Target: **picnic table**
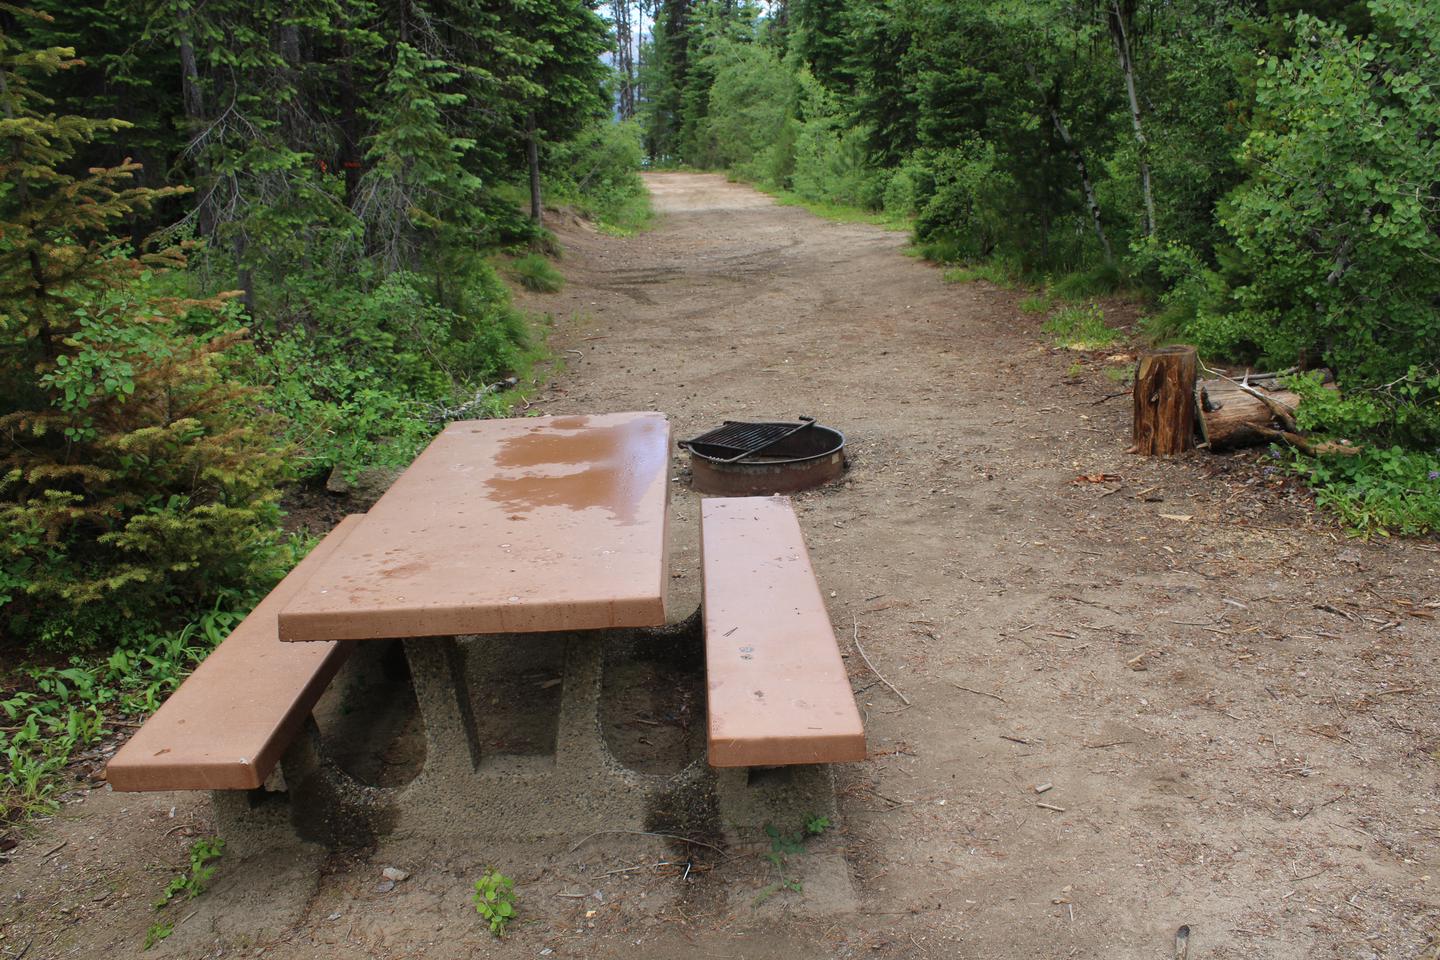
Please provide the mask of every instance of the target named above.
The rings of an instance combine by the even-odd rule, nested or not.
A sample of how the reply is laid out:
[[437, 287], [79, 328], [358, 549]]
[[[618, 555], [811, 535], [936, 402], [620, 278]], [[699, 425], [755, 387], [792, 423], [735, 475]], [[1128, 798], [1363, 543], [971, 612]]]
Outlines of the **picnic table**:
[[[849, 684], [793, 512], [784, 498], [741, 498], [707, 501], [704, 568], [711, 757], [670, 776], [637, 773], [614, 760], [601, 729], [600, 710], [605, 653], [643, 636], [679, 644], [700, 644], [699, 617], [666, 627], [670, 423], [658, 412], [458, 422], [448, 426], [363, 517], [347, 519], [237, 630], [110, 763], [115, 788], [249, 790], [249, 803], [217, 793], [217, 807], [231, 835], [244, 831], [262, 784], [282, 788], [308, 807], [289, 816], [322, 840], [390, 830], [517, 837], [610, 829], [643, 829], [658, 803], [703, 784], [718, 793], [723, 817], [759, 829], [778, 805], [802, 802], [814, 813], [834, 809], [827, 763], [864, 758], [864, 739]], [[420, 773], [405, 786], [384, 788], [356, 783], [326, 760], [309, 711], [358, 644], [401, 641], [424, 730], [425, 760]], [[474, 694], [508, 669], [515, 652], [552, 650], [563, 666], [551, 750], [516, 756], [491, 748], [486, 703]], [[784, 765], [787, 776], [754, 778], [750, 768]], [[288, 742], [281, 784], [270, 772]]]

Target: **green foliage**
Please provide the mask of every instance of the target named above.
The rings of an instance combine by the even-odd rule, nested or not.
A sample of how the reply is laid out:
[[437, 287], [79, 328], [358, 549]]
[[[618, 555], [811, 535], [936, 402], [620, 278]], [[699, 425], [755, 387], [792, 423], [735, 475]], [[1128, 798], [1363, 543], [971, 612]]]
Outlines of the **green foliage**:
[[224, 841], [218, 837], [198, 839], [189, 850], [189, 872], [176, 875], [165, 887], [160, 898], [155, 903], [155, 909], [163, 909], [177, 897], [183, 896], [185, 900], [193, 899], [204, 892], [216, 869], [212, 863], [223, 855]]
[[1440, 454], [1393, 446], [1367, 449], [1358, 454], [1311, 458], [1290, 452], [1286, 465], [1293, 472], [1303, 477], [1315, 492], [1317, 503], [1330, 511], [1356, 536], [1420, 535], [1440, 531]]
[[1052, 306], [1049, 296], [1044, 294], [1036, 294], [1024, 298], [1019, 302], [1018, 307], [1023, 313], [1032, 314], [1041, 314], [1048, 313]]
[[1391, 382], [1342, 392], [1325, 388], [1317, 375], [1291, 377], [1290, 386], [1303, 398], [1297, 412], [1298, 425], [1307, 432], [1356, 445], [1362, 452], [1308, 458], [1290, 452], [1286, 464], [1315, 490], [1317, 503], [1332, 512], [1353, 533], [1360, 536], [1416, 535], [1440, 531], [1440, 370], [1416, 366]]
[[618, 235], [630, 235], [647, 226], [653, 215], [649, 194], [638, 174], [642, 163], [641, 130], [635, 122], [616, 123], [605, 120], [595, 122], [584, 128], [572, 139], [550, 147], [546, 190], [552, 201], [568, 204], [597, 222], [603, 231]]
[[770, 839], [770, 849], [765, 855], [765, 859], [770, 862], [777, 872], [778, 880], [762, 889], [753, 900], [753, 905], [758, 906], [776, 893], [786, 889], [798, 893], [803, 891], [802, 881], [791, 874], [789, 858], [803, 853], [807, 841], [824, 833], [832, 825], [828, 818], [816, 815], [808, 815], [799, 829], [789, 832], [783, 832], [772, 824], [766, 824], [764, 828], [766, 834]]
[[1053, 336], [1055, 344], [1073, 350], [1090, 350], [1104, 348], [1117, 342], [1121, 336], [1120, 332], [1106, 325], [1103, 310], [1097, 302], [1086, 305], [1068, 306], [1056, 312], [1042, 324], [1045, 332]]
[[185, 264], [178, 250], [138, 257], [106, 233], [116, 222], [180, 192], [131, 186], [136, 164], [92, 169], [78, 177], [65, 172], [73, 155], [96, 137], [125, 124], [42, 113], [46, 102], [31, 82], [74, 64], [67, 50], [26, 51], [8, 34], [1, 40], [0, 107], [10, 120], [0, 126], [0, 395], [0, 433], [8, 443], [0, 454], [0, 605], [13, 637], [61, 651], [92, 648], [126, 629], [175, 627], [194, 609], [211, 605], [225, 590], [270, 582], [277, 573], [276, 499], [286, 450], [275, 442], [273, 420], [254, 409], [260, 396], [225, 379], [222, 368], [242, 333], [224, 297], [193, 299], [174, 295], [173, 271]]
[[1440, 78], [1440, 41], [1433, 28], [1436, 5], [1377, 0], [1369, 6], [1385, 30], [1380, 36], [1351, 38], [1339, 27], [1303, 15], [1292, 22], [1297, 43], [1290, 55], [1264, 58], [1256, 90], [1257, 119], [1241, 151], [1250, 178], [1227, 198], [1220, 217], [1234, 244], [1229, 297], [1223, 310], [1202, 312], [1191, 327], [1197, 339], [1211, 349], [1287, 364], [1303, 353], [1321, 357], [1339, 373], [1342, 385], [1384, 382], [1440, 355], [1440, 211], [1420, 184], [1430, 182], [1440, 129], [1440, 104], [1432, 94]]
[[0, 700], [0, 761], [0, 824], [14, 822], [29, 813], [49, 809], [51, 796], [62, 782], [71, 754], [100, 740], [115, 717], [144, 717], [153, 712], [191, 669], [243, 619], [243, 611], [258, 598], [227, 598], [237, 606], [217, 607], [179, 630], [165, 634], [133, 633], [124, 637], [109, 655], [72, 657], [66, 666], [23, 667], [8, 677], [1, 677]]
[[564, 277], [543, 255], [532, 253], [511, 260], [506, 266], [507, 271], [526, 289], [537, 292], [550, 293], [557, 292], [564, 287]]
[[503, 937], [508, 925], [516, 916], [514, 883], [512, 879], [492, 869], [487, 869], [474, 886], [472, 901], [479, 916], [487, 922], [494, 937]]
[[1089, 269], [1076, 271], [1063, 275], [1048, 285], [1048, 292], [1059, 299], [1072, 302], [1080, 301], [1099, 296], [1114, 295], [1123, 289], [1124, 281], [1120, 271], [1115, 264], [1101, 264]]
[[157, 945], [169, 937], [174, 932], [174, 921], [161, 921], [149, 926], [141, 949], [148, 950]]
[[987, 282], [1003, 288], [1012, 288], [1019, 282], [1021, 274], [1017, 264], [999, 257], [945, 270], [942, 276], [946, 283], [970, 283], [980, 281]]

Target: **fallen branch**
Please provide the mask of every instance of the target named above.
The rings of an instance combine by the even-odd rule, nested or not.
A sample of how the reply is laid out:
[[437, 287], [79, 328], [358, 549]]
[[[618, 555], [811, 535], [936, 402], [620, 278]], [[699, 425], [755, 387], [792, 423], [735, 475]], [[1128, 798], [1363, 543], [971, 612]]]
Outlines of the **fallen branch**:
[[1312, 443], [1306, 438], [1290, 430], [1279, 430], [1261, 426], [1252, 426], [1255, 433], [1270, 440], [1287, 444], [1309, 457], [1318, 457], [1330, 455], [1359, 455], [1363, 449], [1359, 446], [1330, 442]]
[[712, 843], [688, 837], [665, 833], [629, 830], [600, 830], [592, 833], [583, 838], [570, 848], [569, 852], [573, 853], [590, 840], [598, 836], [612, 834], [620, 834], [655, 837], [675, 840], [712, 849], [724, 853], [723, 848]]
[[997, 695], [978, 690], [956, 683], [952, 684], [960, 690], [984, 697], [987, 697], [1003, 703], [1007, 702], [1005, 699]]
[[858, 638], [858, 618], [852, 615], [852, 620], [854, 625], [853, 640], [855, 647], [868, 667], [881, 682], [886, 686], [907, 706], [911, 705], [911, 701], [878, 671], [868, 657]]

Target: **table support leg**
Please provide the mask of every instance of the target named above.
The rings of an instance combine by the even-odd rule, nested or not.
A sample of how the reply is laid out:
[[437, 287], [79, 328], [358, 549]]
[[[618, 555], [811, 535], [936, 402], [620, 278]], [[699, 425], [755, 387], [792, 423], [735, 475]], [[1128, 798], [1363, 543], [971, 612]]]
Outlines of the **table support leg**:
[[404, 646], [419, 709], [425, 728], [427, 774], [443, 770], [450, 775], [473, 774], [481, 760], [477, 729], [461, 652], [455, 638], [404, 639]]
[[[563, 682], [557, 713], [553, 756], [482, 756], [482, 738], [466, 677], [477, 665], [466, 666], [466, 657], [486, 657], [478, 638], [430, 638], [404, 641], [424, 726], [427, 753], [423, 772], [403, 792], [395, 805], [399, 831], [419, 834], [463, 838], [521, 838], [579, 834], [605, 829], [643, 830], [656, 797], [695, 777], [694, 769], [672, 777], [646, 775], [628, 769], [616, 760], [605, 741], [600, 716], [604, 656], [607, 638], [598, 632], [551, 636], [564, 644]], [[495, 644], [496, 638], [486, 637], [484, 644]]]

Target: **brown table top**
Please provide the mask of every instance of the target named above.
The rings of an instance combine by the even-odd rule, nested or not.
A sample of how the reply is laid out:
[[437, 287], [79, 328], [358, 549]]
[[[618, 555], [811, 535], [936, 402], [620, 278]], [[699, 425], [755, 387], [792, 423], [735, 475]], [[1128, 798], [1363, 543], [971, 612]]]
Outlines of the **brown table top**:
[[666, 537], [670, 428], [660, 413], [617, 414], [455, 422], [448, 426], [385, 493], [351, 534], [278, 615], [281, 640], [335, 640], [550, 631], [660, 625], [665, 621]]

